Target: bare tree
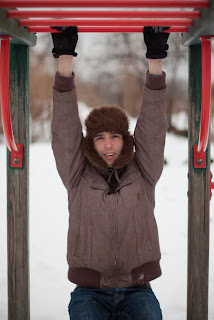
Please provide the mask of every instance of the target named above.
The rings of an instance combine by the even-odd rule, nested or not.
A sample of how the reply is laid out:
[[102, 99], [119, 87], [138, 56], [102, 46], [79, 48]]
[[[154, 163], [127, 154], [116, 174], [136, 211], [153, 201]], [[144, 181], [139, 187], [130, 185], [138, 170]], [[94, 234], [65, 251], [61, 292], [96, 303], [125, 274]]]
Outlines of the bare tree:
[[[108, 97], [114, 97], [115, 101], [123, 107], [133, 116], [137, 116], [139, 109], [142, 93], [142, 89], [145, 78], [145, 73], [148, 67], [148, 62], [145, 56], [146, 48], [143, 39], [143, 34], [137, 33], [116, 33], [114, 34], [108, 34], [103, 37], [100, 46], [103, 46], [103, 50], [97, 50], [99, 54], [94, 58], [93, 52], [87, 61], [90, 69], [96, 71], [93, 75], [93, 82], [98, 84], [98, 91], [104, 93], [104, 100]], [[164, 67], [167, 71], [168, 82], [167, 119], [169, 123], [169, 130], [179, 132], [172, 124], [172, 114], [176, 111], [178, 92], [183, 92], [179, 95], [185, 97], [183, 104], [183, 109], [187, 109], [187, 83], [179, 81], [180, 73], [180, 68], [183, 64], [183, 70], [187, 69], [187, 48], [183, 47], [181, 43], [181, 34], [171, 34], [169, 38], [169, 51], [168, 58], [163, 61]], [[186, 131], [179, 133], [186, 135]], [[99, 89], [99, 87], [103, 88], [104, 85], [104, 89]]]
[[[120, 105], [126, 109], [131, 116], [137, 116], [141, 100], [143, 86], [145, 79], [145, 73], [148, 66], [148, 62], [145, 56], [146, 49], [143, 39], [143, 34], [139, 33], [114, 33], [109, 34], [80, 34], [77, 48], [78, 56], [74, 64], [74, 71], [77, 70], [76, 75], [77, 88], [79, 100], [83, 101], [90, 106], [115, 103]], [[30, 63], [30, 108], [32, 123], [32, 140], [38, 140], [38, 133], [34, 128], [40, 124], [41, 128], [46, 121], [50, 121], [52, 104], [52, 89], [54, 73], [57, 68], [57, 59], [53, 59], [51, 51], [52, 45], [52, 40], [50, 35], [45, 34], [39, 37], [37, 47], [31, 48]], [[177, 85], [178, 71], [180, 65], [185, 63], [187, 50], [181, 44], [181, 35], [171, 35], [169, 41], [170, 48], [168, 58], [164, 60], [164, 69], [167, 69], [168, 85], [167, 117], [171, 128], [174, 130], [171, 120], [172, 114], [175, 110], [177, 105], [175, 97], [179, 97], [178, 91], [180, 90], [181, 84]]]

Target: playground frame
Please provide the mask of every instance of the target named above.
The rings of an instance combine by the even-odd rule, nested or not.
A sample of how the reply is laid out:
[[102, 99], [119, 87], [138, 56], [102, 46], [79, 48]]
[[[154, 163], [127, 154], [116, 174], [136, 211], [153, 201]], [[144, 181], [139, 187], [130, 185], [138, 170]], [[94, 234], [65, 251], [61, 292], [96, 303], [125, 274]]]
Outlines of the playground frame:
[[[208, 320], [208, 284], [209, 262], [209, 230], [210, 198], [212, 182], [210, 176], [210, 144], [209, 140], [211, 73], [211, 41], [214, 34], [214, 0], [123, 0], [47, 0], [43, 1], [23, 0], [11, 1], [0, 1], [0, 34], [2, 38], [0, 61], [0, 86], [2, 106], [2, 112], [8, 149], [7, 158], [7, 206], [8, 228], [8, 320], [30, 320], [29, 273], [29, 127], [29, 46], [36, 45], [36, 32], [54, 32], [49, 26], [62, 25], [78, 25], [78, 32], [142, 32], [144, 25], [165, 25], [170, 26], [169, 32], [182, 32], [182, 44], [189, 47], [189, 108], [188, 113], [189, 123], [188, 180], [188, 251], [187, 320]], [[177, 11], [122, 11], [122, 8], [177, 8]], [[72, 10], [61, 11], [19, 10], [14, 8], [53, 8], [71, 8]], [[96, 8], [120, 8], [120, 11], [101, 11]], [[72, 9], [79, 8], [95, 8], [91, 11], [80, 11]], [[179, 11], [180, 8], [198, 9], [193, 11]]]

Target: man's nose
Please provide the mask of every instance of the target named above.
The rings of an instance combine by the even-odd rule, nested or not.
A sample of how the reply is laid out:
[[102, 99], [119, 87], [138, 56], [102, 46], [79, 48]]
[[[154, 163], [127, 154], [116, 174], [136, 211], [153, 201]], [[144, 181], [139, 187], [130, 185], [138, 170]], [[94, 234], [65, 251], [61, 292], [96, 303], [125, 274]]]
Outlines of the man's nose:
[[105, 147], [108, 148], [112, 147], [112, 143], [111, 139], [108, 139], [108, 137], [105, 141]]

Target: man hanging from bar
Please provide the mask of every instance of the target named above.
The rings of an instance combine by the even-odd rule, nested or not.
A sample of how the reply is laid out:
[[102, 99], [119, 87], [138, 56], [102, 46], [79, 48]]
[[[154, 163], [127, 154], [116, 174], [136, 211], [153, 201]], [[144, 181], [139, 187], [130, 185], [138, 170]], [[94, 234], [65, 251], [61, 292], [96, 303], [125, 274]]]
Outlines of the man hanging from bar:
[[67, 256], [69, 268], [68, 277], [71, 282], [78, 285], [71, 295], [69, 306], [69, 314], [71, 320], [103, 320], [107, 319], [132, 320], [159, 320], [163, 318], [159, 303], [151, 288], [150, 282], [161, 275], [160, 260], [161, 256], [156, 222], [154, 217], [155, 187], [163, 171], [165, 137], [168, 126], [165, 115], [165, 97], [166, 93], [165, 74], [162, 70], [162, 59], [166, 57], [168, 47], [167, 42], [169, 34], [163, 33], [161, 28], [144, 27], [144, 38], [147, 48], [146, 56], [148, 59], [149, 69], [146, 73], [146, 81], [143, 92], [142, 104], [133, 137], [129, 131], [129, 120], [124, 110], [116, 105], [107, 105], [94, 108], [85, 120], [86, 134], [84, 138], [78, 112], [77, 97], [75, 85], [75, 75], [72, 71], [73, 56], [77, 56], [75, 49], [78, 38], [76, 26], [62, 29], [62, 33], [52, 33], [54, 47], [52, 52], [54, 57], [59, 59], [59, 66], [55, 78], [53, 97], [52, 145], [58, 171], [68, 192], [69, 210], [70, 214], [69, 221]]

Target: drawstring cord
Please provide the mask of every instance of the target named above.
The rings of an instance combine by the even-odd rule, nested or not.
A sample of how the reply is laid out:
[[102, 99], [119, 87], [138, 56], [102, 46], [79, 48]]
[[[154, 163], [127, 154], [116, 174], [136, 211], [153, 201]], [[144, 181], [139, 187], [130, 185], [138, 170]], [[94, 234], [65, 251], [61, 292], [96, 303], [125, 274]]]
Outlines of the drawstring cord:
[[118, 183], [121, 183], [121, 180], [119, 179], [118, 172], [119, 171], [115, 170], [115, 177]]
[[114, 169], [112, 168], [108, 168], [108, 172], [109, 176], [107, 182], [109, 184], [111, 180], [111, 178], [114, 172]]
[[115, 174], [115, 177], [118, 183], [121, 183], [121, 180], [119, 178], [117, 170], [118, 169], [108, 168], [108, 172], [109, 176], [107, 182], [109, 184], [111, 180], [113, 173]]

